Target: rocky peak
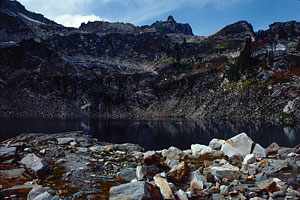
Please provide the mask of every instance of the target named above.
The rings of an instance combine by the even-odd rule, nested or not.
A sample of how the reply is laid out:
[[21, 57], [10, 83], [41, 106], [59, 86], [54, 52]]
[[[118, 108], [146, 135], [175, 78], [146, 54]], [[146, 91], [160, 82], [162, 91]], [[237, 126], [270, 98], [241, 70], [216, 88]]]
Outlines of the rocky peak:
[[215, 34], [213, 35], [216, 37], [218, 37], [226, 39], [234, 38], [237, 39], [243, 39], [248, 36], [253, 36], [254, 34], [253, 28], [251, 24], [246, 21], [240, 21], [229, 25], [225, 27]]
[[167, 18], [167, 22], [172, 22], [176, 23], [176, 22], [173, 17], [174, 16], [170, 16]]
[[174, 20], [173, 16], [169, 16], [167, 19], [167, 21], [158, 21], [154, 23], [150, 26], [143, 26], [141, 27], [143, 31], [148, 32], [156, 32], [163, 35], [167, 34], [176, 33], [187, 35], [193, 35], [192, 29], [191, 28], [189, 24], [184, 24], [178, 23]]

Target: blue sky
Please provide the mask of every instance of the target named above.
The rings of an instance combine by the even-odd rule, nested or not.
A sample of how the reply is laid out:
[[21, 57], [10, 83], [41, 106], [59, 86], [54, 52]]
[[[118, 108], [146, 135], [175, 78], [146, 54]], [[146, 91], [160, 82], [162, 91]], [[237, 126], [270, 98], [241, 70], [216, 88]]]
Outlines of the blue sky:
[[53, 20], [64, 25], [78, 27], [83, 22], [101, 20], [116, 22], [116, 21], [130, 23], [137, 25], [151, 25], [154, 21], [166, 20], [169, 15], [173, 15], [177, 22], [185, 23], [189, 23], [193, 30], [194, 34], [199, 35], [211, 35], [227, 25], [241, 20], [245, 20], [251, 23], [255, 30], [267, 29], [269, 24], [279, 21], [288, 21], [293, 20], [300, 21], [300, 0], [18, 0], [29, 10], [40, 13]]

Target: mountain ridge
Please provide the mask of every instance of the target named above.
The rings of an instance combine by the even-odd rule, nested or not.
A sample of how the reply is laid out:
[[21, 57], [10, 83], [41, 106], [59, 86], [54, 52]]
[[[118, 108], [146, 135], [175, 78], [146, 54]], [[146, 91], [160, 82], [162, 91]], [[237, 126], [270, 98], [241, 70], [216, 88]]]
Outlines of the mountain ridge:
[[[274, 23], [265, 31], [254, 32], [252, 25], [245, 21], [236, 22], [207, 37], [195, 36], [188, 24], [180, 24], [171, 16], [165, 21], [156, 22], [149, 26], [138, 27], [125, 23], [91, 22], [83, 25], [78, 29], [65, 27], [48, 20], [41, 15], [29, 12], [17, 2], [4, 0], [0, 9], [0, 88], [1, 96], [0, 117], [36, 117], [59, 118], [94, 117], [117, 118], [164, 118], [209, 119], [262, 120], [274, 123], [294, 124], [300, 122], [299, 103], [299, 75], [300, 59], [299, 50], [300, 26], [299, 22]], [[287, 113], [287, 105], [293, 105]]]

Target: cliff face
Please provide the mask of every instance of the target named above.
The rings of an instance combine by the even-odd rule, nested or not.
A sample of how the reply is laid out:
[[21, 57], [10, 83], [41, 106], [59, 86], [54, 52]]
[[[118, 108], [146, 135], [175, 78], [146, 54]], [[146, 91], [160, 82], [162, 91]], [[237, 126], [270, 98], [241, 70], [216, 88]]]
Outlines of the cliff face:
[[203, 118], [234, 118], [240, 120], [256, 120], [279, 121], [290, 124], [299, 122], [299, 106], [300, 46], [299, 41], [300, 35], [298, 22], [275, 23], [270, 25], [270, 29], [256, 33], [248, 22], [242, 21], [227, 26], [215, 34], [208, 37], [194, 36], [189, 25], [177, 23], [172, 16], [165, 21], [156, 22], [150, 26], [137, 27], [130, 24], [102, 22], [91, 22], [83, 25], [78, 29], [64, 27], [45, 18], [41, 15], [29, 12], [22, 5], [15, 1], [4, 0], [0, 12], [0, 116], [45, 117], [67, 118], [84, 116], [122, 118], [158, 118], [173, 117], [198, 119]]

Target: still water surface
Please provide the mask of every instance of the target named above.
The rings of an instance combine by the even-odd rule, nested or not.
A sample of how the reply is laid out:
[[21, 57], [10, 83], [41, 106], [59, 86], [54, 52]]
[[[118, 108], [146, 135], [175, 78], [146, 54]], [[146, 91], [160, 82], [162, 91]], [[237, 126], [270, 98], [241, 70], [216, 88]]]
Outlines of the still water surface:
[[182, 149], [189, 149], [191, 144], [199, 143], [200, 144], [208, 144], [211, 139], [218, 138], [227, 139], [241, 132], [245, 132], [256, 142], [266, 147], [273, 142], [277, 142], [280, 146], [293, 147], [300, 144], [300, 126], [293, 127], [269, 126], [261, 124], [246, 124], [240, 123], [218, 122], [182, 121], [147, 121], [125, 120], [60, 120], [38, 119], [0, 119], [0, 141], [16, 136], [22, 133], [48, 133], [48, 134], [61, 132], [81, 130], [85, 131], [101, 141], [116, 143], [135, 143], [140, 145], [147, 150], [151, 149], [156, 150], [166, 148], [170, 146], [175, 146]]

